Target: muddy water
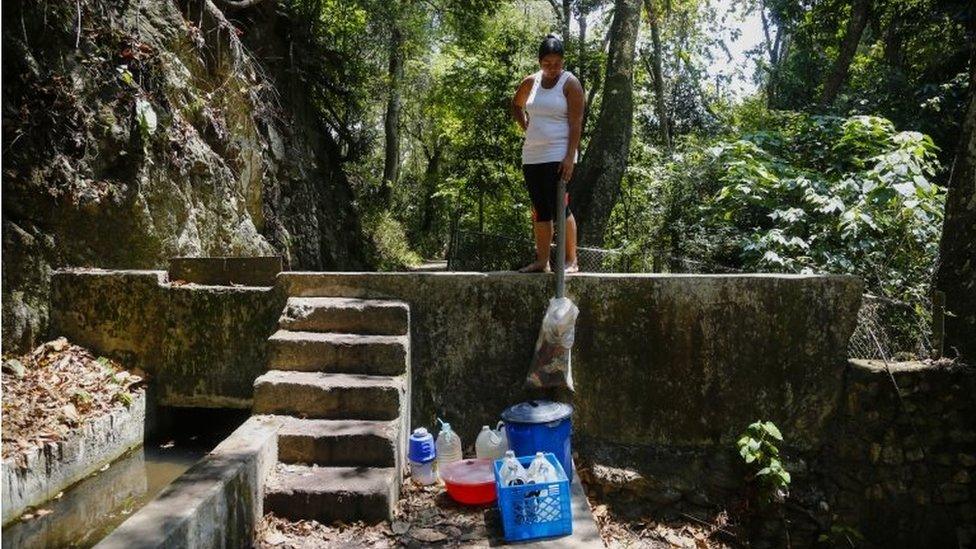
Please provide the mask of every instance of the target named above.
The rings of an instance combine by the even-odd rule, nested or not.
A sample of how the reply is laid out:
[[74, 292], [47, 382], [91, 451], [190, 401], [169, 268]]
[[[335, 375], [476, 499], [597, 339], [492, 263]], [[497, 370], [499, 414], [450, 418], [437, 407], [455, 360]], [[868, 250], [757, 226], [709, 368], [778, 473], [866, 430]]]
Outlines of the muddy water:
[[42, 516], [34, 512], [36, 518], [15, 522], [2, 529], [2, 548], [91, 547], [125, 520], [133, 512], [150, 500], [207, 452], [202, 448], [178, 448], [140, 447], [129, 452], [114, 462], [105, 470], [84, 479], [64, 492], [61, 498], [47, 502], [39, 508], [51, 512]]
[[243, 418], [220, 418], [216, 422], [210, 413], [184, 420], [185, 412], [178, 412], [176, 425], [190, 426], [174, 430], [182, 432], [174, 439], [162, 435], [123, 455], [107, 468], [84, 479], [64, 491], [61, 497], [47, 502], [38, 508], [46, 511], [30, 511], [36, 518], [17, 520], [2, 529], [2, 549], [20, 549], [66, 547], [90, 548], [111, 532], [225, 438]]

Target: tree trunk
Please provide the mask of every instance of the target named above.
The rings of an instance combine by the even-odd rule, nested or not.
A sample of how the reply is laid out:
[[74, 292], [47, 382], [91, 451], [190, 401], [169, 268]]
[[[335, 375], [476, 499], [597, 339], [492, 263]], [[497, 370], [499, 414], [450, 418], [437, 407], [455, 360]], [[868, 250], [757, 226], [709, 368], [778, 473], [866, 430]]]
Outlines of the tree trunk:
[[610, 29], [610, 48], [603, 85], [603, 98], [599, 115], [584, 156], [572, 183], [573, 209], [580, 227], [581, 240], [591, 245], [602, 245], [606, 226], [611, 212], [619, 197], [621, 181], [627, 164], [632, 130], [633, 100], [633, 69], [640, 18], [641, 0], [616, 0], [614, 14]]
[[850, 65], [858, 46], [870, 12], [870, 0], [854, 0], [850, 16], [837, 58], [830, 73], [825, 81], [821, 105], [825, 107], [831, 106], [841, 87], [847, 78]]
[[960, 140], [950, 175], [945, 218], [940, 249], [940, 262], [936, 276], [936, 287], [945, 293], [947, 314], [945, 318], [945, 355], [952, 357], [955, 350], [969, 364], [976, 364], [976, 46], [970, 62], [970, 97], [967, 112], [960, 133]]
[[[563, 0], [562, 5], [563, 16], [561, 22], [561, 32], [565, 54], [571, 54], [571, 37], [570, 24], [572, 16], [572, 8], [571, 6], [572, 0]], [[572, 58], [568, 58], [565, 68], [571, 72], [576, 72], [577, 63], [572, 62]]]
[[577, 19], [580, 31], [579, 32], [577, 62], [577, 76], [583, 89], [585, 89], [585, 69], [587, 22], [587, 13], [585, 6], [581, 5], [579, 8], [579, 13]]
[[400, 146], [399, 123], [401, 107], [401, 87], [403, 76], [403, 39], [401, 31], [394, 22], [390, 38], [389, 63], [388, 75], [389, 79], [389, 93], [384, 122], [385, 138], [385, 158], [381, 196], [383, 203], [388, 204], [391, 193], [391, 189], [398, 179], [400, 164]]
[[658, 118], [661, 129], [662, 141], [666, 149], [671, 150], [671, 141], [668, 115], [666, 109], [664, 96], [665, 92], [662, 67], [662, 53], [658, 15], [654, 0], [645, 0], [644, 4], [651, 30], [653, 50], [653, 77]]
[[433, 226], [435, 195], [437, 191], [437, 184], [439, 179], [441, 158], [443, 149], [439, 145], [435, 145], [433, 152], [428, 158], [424, 178], [424, 201], [421, 220], [421, 234], [426, 236]]

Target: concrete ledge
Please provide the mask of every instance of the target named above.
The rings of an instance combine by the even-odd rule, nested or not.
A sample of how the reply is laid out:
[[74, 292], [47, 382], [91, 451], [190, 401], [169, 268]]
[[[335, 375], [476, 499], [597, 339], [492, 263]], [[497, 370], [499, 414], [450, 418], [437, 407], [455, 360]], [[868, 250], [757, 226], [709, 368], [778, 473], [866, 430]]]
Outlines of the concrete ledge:
[[62, 441], [48, 444], [27, 453], [24, 466], [19, 466], [14, 458], [3, 459], [2, 476], [2, 522], [6, 524], [23, 513], [27, 507], [38, 505], [53, 497], [59, 492], [116, 459], [131, 448], [141, 445], [143, 441], [146, 406], [145, 391], [134, 394], [131, 406], [99, 417], [84, 424]]
[[160, 493], [158, 497], [145, 506], [95, 547], [101, 549], [228, 547], [253, 547], [255, 528], [262, 518], [265, 480], [277, 461], [277, 435], [282, 420], [269, 416], [253, 416], [205, 457]]
[[72, 342], [151, 374], [159, 406], [250, 408], [254, 380], [267, 369], [267, 338], [274, 332], [286, 300], [273, 289], [265, 287], [176, 285], [167, 282], [164, 271], [112, 271], [87, 269], [58, 271], [51, 277], [51, 335], [63, 335]]
[[191, 283], [210, 285], [229, 285], [236, 284], [254, 286], [273, 286], [278, 273], [282, 272], [282, 258], [278, 256], [267, 256], [263, 257], [182, 257], [170, 259], [168, 273], [170, 281], [180, 280]]

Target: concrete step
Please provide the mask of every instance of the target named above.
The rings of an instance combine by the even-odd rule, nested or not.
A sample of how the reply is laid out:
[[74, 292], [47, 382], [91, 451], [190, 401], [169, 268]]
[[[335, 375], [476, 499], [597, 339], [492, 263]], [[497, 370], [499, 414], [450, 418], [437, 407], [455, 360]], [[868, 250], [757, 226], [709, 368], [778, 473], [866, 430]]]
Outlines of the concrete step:
[[383, 335], [407, 335], [409, 328], [409, 309], [406, 303], [399, 301], [320, 297], [290, 297], [279, 321], [280, 328], [289, 330]]
[[392, 519], [393, 507], [399, 495], [399, 478], [394, 468], [312, 467], [297, 465], [278, 464], [266, 486], [264, 501], [264, 511], [293, 520], [312, 519], [327, 524], [337, 521], [349, 522], [359, 520], [374, 522]]
[[253, 413], [287, 415], [305, 418], [391, 420], [400, 416], [402, 403], [404, 402], [405, 379], [400, 376], [373, 376], [350, 374], [334, 374], [311, 372], [271, 370], [256, 379], [254, 384]]
[[269, 369], [388, 375], [397, 375], [405, 372], [408, 359], [408, 336], [388, 336], [279, 330], [269, 338]]
[[278, 435], [278, 458], [281, 463], [312, 464], [327, 466], [347, 466], [396, 467], [398, 459], [399, 421], [337, 420], [305, 419], [286, 417]]

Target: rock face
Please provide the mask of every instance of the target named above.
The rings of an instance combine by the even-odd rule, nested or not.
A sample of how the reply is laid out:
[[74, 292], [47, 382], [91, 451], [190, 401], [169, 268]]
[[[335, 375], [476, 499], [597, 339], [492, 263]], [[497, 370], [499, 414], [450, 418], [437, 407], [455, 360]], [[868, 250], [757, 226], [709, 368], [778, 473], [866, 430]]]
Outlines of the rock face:
[[51, 270], [64, 266], [151, 268], [163, 266], [169, 256], [282, 254], [290, 267], [310, 269], [361, 268], [366, 257], [350, 188], [338, 160], [334, 141], [319, 123], [300, 83], [290, 78], [277, 53], [287, 50], [287, 16], [268, 8], [249, 28], [236, 17], [232, 25], [211, 0], [171, 0], [147, 2], [83, 1], [79, 3], [12, 2], [3, 19], [3, 343], [5, 350], [31, 345], [46, 330], [48, 292]]

